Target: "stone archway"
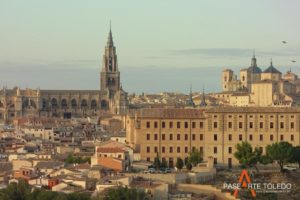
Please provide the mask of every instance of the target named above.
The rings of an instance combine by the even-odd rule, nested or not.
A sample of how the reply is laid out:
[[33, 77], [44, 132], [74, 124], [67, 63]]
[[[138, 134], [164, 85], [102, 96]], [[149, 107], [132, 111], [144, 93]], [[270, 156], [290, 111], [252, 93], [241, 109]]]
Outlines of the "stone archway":
[[36, 109], [37, 108], [36, 103], [32, 100], [33, 99], [27, 98], [23, 101], [22, 106], [24, 109]]

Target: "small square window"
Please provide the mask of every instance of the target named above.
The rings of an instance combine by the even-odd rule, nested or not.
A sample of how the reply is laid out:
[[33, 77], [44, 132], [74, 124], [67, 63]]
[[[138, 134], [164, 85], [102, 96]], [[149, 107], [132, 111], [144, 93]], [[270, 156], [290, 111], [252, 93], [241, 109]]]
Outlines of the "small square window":
[[217, 147], [214, 147], [214, 154], [217, 154]]
[[214, 134], [214, 141], [217, 141], [218, 139], [218, 135], [216, 134]]

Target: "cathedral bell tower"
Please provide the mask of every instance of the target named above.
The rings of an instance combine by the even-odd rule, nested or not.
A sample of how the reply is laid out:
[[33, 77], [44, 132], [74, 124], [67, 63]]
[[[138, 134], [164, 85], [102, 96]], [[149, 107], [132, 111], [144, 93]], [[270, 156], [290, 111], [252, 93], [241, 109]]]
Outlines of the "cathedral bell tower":
[[100, 85], [101, 91], [107, 91], [108, 93], [109, 99], [112, 99], [116, 93], [116, 92], [120, 90], [120, 73], [118, 69], [116, 50], [116, 49], [113, 43], [113, 39], [111, 30], [111, 26], [110, 29], [108, 39], [105, 47], [105, 51], [103, 57]]

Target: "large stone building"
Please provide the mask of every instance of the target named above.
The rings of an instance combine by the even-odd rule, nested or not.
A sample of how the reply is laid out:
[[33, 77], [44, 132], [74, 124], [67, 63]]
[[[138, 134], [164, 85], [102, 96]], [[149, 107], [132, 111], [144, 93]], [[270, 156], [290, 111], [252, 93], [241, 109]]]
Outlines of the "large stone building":
[[222, 96], [226, 95], [227, 98], [223, 98], [225, 104], [233, 106], [259, 106], [264, 107], [271, 106], [288, 107], [295, 106], [300, 104], [300, 97], [297, 93], [297, 89], [299, 85], [298, 77], [289, 70], [283, 77], [281, 72], [274, 67], [272, 60], [269, 67], [263, 71], [257, 66], [257, 60], [253, 54], [251, 61], [251, 66], [247, 68], [240, 70], [240, 75], [239, 80], [232, 70], [226, 68], [222, 73], [222, 87], [223, 91], [220, 93], [214, 94], [215, 97]]
[[286, 141], [296, 146], [300, 145], [300, 108], [268, 108], [250, 107], [246, 108], [238, 107], [219, 107], [204, 110], [196, 109], [142, 109], [127, 115], [126, 118], [127, 142], [137, 152], [139, 152], [142, 160], [154, 161], [158, 153], [159, 157], [166, 160], [170, 166], [174, 166], [177, 158], [180, 157], [183, 159], [188, 156], [190, 152], [196, 149], [203, 153], [204, 159], [207, 161], [209, 157], [213, 157], [215, 163], [232, 166], [239, 162], [234, 158], [235, 145], [243, 141], [247, 141], [254, 147], [262, 148], [264, 154], [266, 151], [266, 146], [275, 142]]
[[113, 42], [112, 33], [110, 29], [107, 43], [104, 51], [102, 68], [100, 78], [100, 90], [45, 90], [35, 89], [37, 90], [29, 89], [21, 90], [20, 88], [16, 87], [12, 89], [3, 88], [0, 92], [0, 121], [1, 123], [9, 121], [16, 117], [27, 116], [37, 116], [60, 117], [83, 116], [92, 115], [96, 115], [102, 112], [109, 112], [115, 114], [125, 114], [128, 106], [127, 93], [122, 89], [120, 81], [120, 73], [118, 67], [116, 49]]

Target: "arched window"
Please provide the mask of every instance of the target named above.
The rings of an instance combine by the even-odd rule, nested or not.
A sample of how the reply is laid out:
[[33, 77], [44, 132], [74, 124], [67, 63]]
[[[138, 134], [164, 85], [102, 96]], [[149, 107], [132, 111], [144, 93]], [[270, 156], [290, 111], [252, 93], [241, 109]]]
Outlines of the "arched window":
[[115, 85], [115, 79], [113, 77], [111, 83], [112, 86]]
[[106, 110], [108, 110], [109, 106], [107, 101], [105, 100], [101, 100], [101, 109]]
[[91, 103], [91, 109], [96, 109], [97, 107], [97, 101], [96, 100], [92, 100]]
[[42, 109], [46, 109], [47, 107], [47, 103], [46, 99], [43, 98], [42, 101]]
[[52, 98], [51, 103], [51, 107], [55, 109], [58, 108], [58, 103], [56, 98]]
[[77, 107], [77, 101], [74, 99], [71, 100], [71, 105], [72, 109], [76, 109]]
[[87, 102], [84, 98], [81, 102], [81, 108], [86, 109], [88, 106]]
[[66, 109], [68, 107], [67, 102], [67, 100], [66, 99], [62, 99], [61, 104], [61, 108]]

